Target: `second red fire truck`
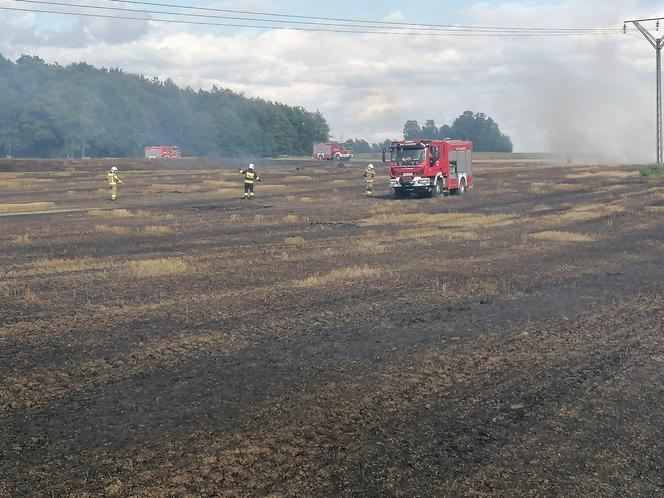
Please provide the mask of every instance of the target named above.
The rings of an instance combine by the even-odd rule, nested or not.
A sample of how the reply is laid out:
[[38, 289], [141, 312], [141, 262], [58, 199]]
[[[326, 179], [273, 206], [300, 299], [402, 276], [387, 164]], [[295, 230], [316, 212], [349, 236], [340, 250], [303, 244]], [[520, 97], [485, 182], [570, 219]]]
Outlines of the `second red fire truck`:
[[353, 158], [353, 150], [345, 149], [344, 144], [337, 142], [328, 142], [324, 143], [316, 142], [313, 145], [313, 159], [326, 160], [345, 161]]
[[396, 198], [406, 197], [413, 193], [423, 197], [427, 196], [436, 197], [448, 193], [458, 195], [463, 195], [467, 188], [473, 187], [472, 163], [472, 155], [473, 145], [471, 141], [451, 140], [410, 140], [392, 142], [390, 148], [383, 151], [383, 162], [389, 161], [390, 171], [390, 185]]
[[145, 158], [151, 159], [166, 158], [178, 158], [182, 157], [179, 147], [175, 146], [146, 146], [144, 148]]

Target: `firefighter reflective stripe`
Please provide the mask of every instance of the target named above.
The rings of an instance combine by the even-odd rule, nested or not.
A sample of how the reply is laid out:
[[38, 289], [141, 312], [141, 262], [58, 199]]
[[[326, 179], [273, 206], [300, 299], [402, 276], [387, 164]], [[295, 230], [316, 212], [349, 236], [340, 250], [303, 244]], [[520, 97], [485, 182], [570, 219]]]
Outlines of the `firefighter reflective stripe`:
[[249, 184], [253, 184], [256, 175], [255, 172], [251, 171], [245, 171], [244, 176], [245, 174], [245, 183]]

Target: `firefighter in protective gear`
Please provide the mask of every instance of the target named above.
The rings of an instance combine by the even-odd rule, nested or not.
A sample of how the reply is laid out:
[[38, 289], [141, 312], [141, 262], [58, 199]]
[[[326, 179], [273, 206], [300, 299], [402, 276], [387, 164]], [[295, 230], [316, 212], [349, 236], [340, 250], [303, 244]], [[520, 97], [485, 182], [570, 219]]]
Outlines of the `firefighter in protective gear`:
[[118, 177], [118, 168], [114, 166], [110, 170], [107, 175], [108, 181], [111, 191], [111, 201], [115, 201], [117, 197], [117, 184], [123, 184], [122, 180]]
[[240, 169], [240, 173], [244, 176], [244, 199], [254, 199], [254, 186], [256, 181], [261, 181], [261, 178], [255, 173], [255, 164], [250, 164], [247, 169]]
[[372, 197], [373, 195], [373, 187], [376, 174], [373, 164], [369, 164], [365, 170], [363, 174], [365, 178], [366, 186], [366, 195]]

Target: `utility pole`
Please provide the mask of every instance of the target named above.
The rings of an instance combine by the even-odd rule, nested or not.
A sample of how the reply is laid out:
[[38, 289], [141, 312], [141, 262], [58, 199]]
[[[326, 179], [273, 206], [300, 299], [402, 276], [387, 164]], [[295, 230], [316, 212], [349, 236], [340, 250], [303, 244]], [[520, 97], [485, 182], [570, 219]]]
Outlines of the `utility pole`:
[[625, 21], [623, 29], [626, 33], [627, 23], [633, 24], [643, 35], [650, 44], [655, 48], [656, 54], [656, 132], [657, 154], [657, 165], [662, 167], [663, 161], [662, 136], [662, 105], [661, 82], [661, 52], [664, 45], [664, 36], [658, 38], [652, 35], [646, 28], [642, 26], [641, 22], [652, 21], [656, 21], [656, 30], [659, 31], [660, 20], [664, 20], [664, 18], [652, 18], [632, 20]]

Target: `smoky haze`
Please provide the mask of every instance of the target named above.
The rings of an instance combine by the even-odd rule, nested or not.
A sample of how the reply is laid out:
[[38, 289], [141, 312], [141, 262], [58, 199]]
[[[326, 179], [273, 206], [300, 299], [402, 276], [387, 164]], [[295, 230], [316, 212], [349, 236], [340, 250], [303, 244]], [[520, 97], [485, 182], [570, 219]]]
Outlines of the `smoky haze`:
[[652, 84], [652, 93], [644, 91], [643, 75], [631, 70], [630, 64], [617, 52], [612, 44], [597, 44], [592, 52], [585, 52], [584, 56], [571, 61], [552, 58], [544, 61], [532, 60], [530, 68], [524, 72], [523, 84], [524, 90], [519, 119], [531, 123], [545, 149], [562, 155], [576, 162], [609, 163], [631, 163], [652, 161], [654, 147], [654, 97], [654, 74]]

